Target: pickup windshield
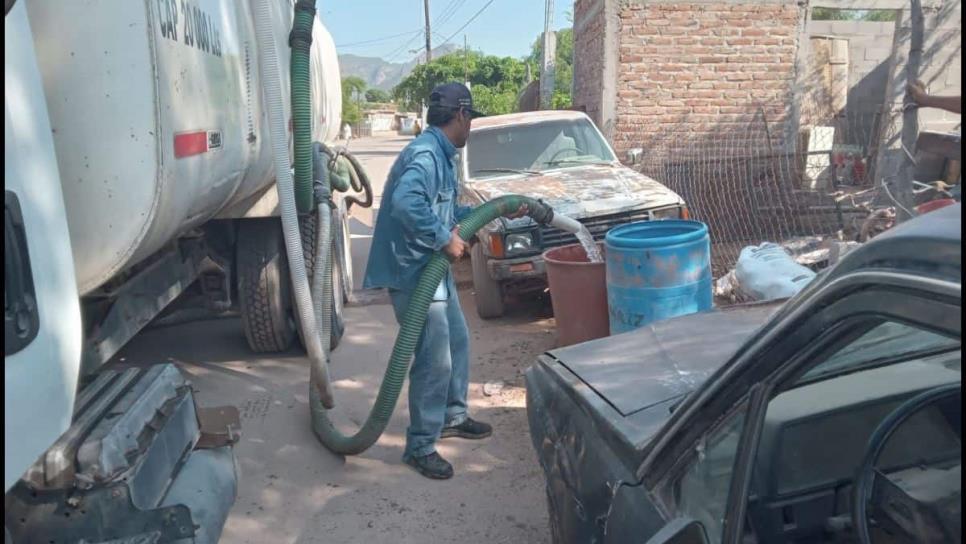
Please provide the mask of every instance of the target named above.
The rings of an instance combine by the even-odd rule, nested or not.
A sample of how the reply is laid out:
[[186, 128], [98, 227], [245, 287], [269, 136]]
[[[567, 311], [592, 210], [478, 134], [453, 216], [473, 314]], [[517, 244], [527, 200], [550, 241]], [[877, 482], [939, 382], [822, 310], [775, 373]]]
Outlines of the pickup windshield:
[[616, 160], [612, 151], [588, 119], [568, 119], [475, 130], [471, 132], [466, 148], [469, 177], [475, 179], [502, 176], [517, 171], [538, 172], [587, 164], [611, 163]]

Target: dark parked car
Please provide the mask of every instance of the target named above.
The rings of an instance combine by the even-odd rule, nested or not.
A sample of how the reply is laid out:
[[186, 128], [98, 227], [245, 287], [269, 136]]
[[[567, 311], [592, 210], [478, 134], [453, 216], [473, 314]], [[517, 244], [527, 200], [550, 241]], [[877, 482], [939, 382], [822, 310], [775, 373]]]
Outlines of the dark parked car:
[[670, 543], [961, 542], [961, 212], [960, 203], [905, 223], [857, 249], [786, 303], [738, 306], [657, 323], [637, 331], [548, 352], [527, 370], [527, 407], [532, 438], [545, 474], [552, 531], [556, 543]]

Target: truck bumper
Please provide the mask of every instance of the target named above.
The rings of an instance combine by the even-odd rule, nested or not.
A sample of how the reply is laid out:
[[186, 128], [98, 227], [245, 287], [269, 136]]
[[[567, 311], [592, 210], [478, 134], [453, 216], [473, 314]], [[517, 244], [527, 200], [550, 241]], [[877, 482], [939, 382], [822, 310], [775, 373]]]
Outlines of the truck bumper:
[[126, 368], [104, 371], [79, 394], [74, 423], [6, 495], [5, 524], [15, 542], [99, 542], [132, 539], [139, 541], [217, 543], [237, 493], [238, 469], [232, 447], [239, 437], [238, 411], [232, 407], [198, 409], [190, 385], [174, 365], [166, 364], [143, 368]]
[[488, 271], [491, 278], [501, 282], [521, 279], [543, 278], [546, 274], [545, 264], [541, 255], [510, 259], [489, 259], [487, 263]]

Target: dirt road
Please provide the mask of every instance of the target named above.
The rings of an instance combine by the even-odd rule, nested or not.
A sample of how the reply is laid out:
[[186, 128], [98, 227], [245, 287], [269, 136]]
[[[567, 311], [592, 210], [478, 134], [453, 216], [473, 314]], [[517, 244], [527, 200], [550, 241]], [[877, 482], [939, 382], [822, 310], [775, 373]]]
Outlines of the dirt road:
[[[553, 346], [552, 318], [544, 301], [516, 305], [505, 319], [483, 322], [476, 315], [471, 290], [463, 287], [460, 296], [471, 330], [473, 356], [470, 391], [471, 414], [494, 425], [494, 435], [486, 441], [441, 440], [438, 451], [455, 465], [456, 475], [451, 481], [429, 481], [400, 462], [408, 416], [405, 391], [387, 431], [375, 446], [362, 455], [344, 458], [332, 454], [317, 442], [309, 427], [307, 363], [297, 351], [273, 357], [253, 356], [248, 350], [238, 322], [231, 318], [146, 330], [120, 355], [129, 363], [155, 362], [170, 357], [191, 377], [202, 405], [235, 404], [242, 412], [242, 439], [236, 448], [241, 476], [238, 499], [229, 517], [222, 540], [224, 544], [303, 543], [541, 543], [549, 540], [542, 474], [528, 435], [522, 372], [538, 354]], [[338, 416], [346, 428], [356, 428], [365, 418], [377, 391], [398, 327], [384, 298], [362, 293], [346, 310], [347, 334], [332, 360]], [[353, 141], [351, 149], [359, 156], [374, 180], [377, 205], [387, 171], [408, 138], [388, 137]], [[352, 239], [356, 288], [360, 287], [375, 213], [359, 209], [353, 216]], [[482, 392], [485, 382], [504, 382], [503, 390], [489, 397]]]

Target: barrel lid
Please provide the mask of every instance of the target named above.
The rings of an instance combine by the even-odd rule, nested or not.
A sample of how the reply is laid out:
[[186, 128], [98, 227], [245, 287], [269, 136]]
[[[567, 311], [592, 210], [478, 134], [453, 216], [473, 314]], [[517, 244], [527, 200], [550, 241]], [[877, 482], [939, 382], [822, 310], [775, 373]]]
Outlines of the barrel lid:
[[608, 246], [620, 248], [649, 248], [673, 246], [701, 240], [708, 236], [708, 230], [706, 225], [698, 221], [670, 219], [666, 220], [642, 221], [616, 227], [607, 232], [604, 240]]

